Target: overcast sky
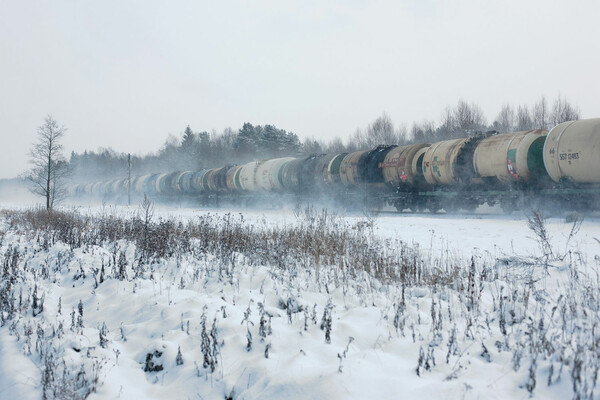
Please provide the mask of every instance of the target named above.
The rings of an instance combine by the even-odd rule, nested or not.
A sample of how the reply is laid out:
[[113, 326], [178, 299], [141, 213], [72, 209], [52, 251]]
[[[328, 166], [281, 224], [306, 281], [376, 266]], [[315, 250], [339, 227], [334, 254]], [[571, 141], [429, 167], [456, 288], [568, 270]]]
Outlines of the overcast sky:
[[532, 105], [543, 93], [552, 101], [559, 93], [580, 107], [583, 117], [600, 117], [600, 0], [506, 0], [274, 1], [58, 1], [0, 0], [0, 178], [14, 177], [28, 168], [28, 152], [38, 127], [49, 113], [68, 130], [64, 142], [66, 153], [110, 147], [120, 152], [143, 154], [158, 150], [169, 134], [180, 136], [188, 123], [194, 131], [242, 127], [242, 123], [272, 124], [301, 136], [327, 140], [336, 136], [344, 138], [386, 112], [396, 124], [430, 119], [438, 122], [443, 109], [461, 99], [480, 105], [490, 123], [504, 103]]

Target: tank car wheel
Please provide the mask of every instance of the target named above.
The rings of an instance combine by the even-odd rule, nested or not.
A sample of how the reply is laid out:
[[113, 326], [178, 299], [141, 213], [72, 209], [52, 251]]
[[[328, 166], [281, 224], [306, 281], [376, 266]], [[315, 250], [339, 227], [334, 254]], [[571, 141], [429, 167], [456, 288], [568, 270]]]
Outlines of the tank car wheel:
[[504, 213], [506, 214], [510, 214], [517, 209], [517, 203], [515, 199], [501, 199], [500, 202], [500, 206]]
[[445, 201], [443, 205], [443, 209], [447, 212], [445, 213], [453, 213], [457, 212], [460, 207], [459, 208], [458, 202], [448, 199], [450, 200]]
[[410, 196], [405, 203], [405, 208], [408, 208], [412, 214], [413, 213], [421, 212], [423, 211], [425, 207], [423, 205], [422, 199], [416, 196]]
[[404, 203], [404, 202], [397, 200], [393, 202], [393, 206], [394, 206], [398, 213], [402, 213], [405, 208], [407, 208]]
[[[593, 202], [589, 197], [585, 196], [582, 196], [569, 202], [569, 206], [575, 211], [580, 212], [585, 212], [590, 210], [593, 209]], [[565, 206], [560, 208], [566, 209], [570, 208], [566, 205], [562, 204], [561, 205], [561, 206]]]
[[426, 208], [430, 211], [429, 212], [433, 214], [438, 212], [438, 211], [442, 209], [442, 207], [439, 200], [435, 199], [429, 199], [426, 204]]
[[379, 213], [385, 206], [385, 202], [379, 199], [370, 199], [368, 202], [368, 207], [367, 207], [370, 211]]
[[475, 212], [478, 207], [478, 203], [476, 201], [470, 200], [472, 201], [466, 200], [461, 204], [460, 208], [469, 213]]

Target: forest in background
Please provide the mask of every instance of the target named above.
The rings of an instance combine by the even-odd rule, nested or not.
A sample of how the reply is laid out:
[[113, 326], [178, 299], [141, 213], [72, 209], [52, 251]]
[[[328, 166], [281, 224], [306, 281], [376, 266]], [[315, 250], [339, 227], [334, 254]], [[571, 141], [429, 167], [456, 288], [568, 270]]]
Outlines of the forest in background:
[[[531, 106], [504, 104], [492, 122], [488, 123], [480, 106], [460, 99], [456, 105], [446, 107], [438, 121], [425, 120], [408, 125], [404, 123], [395, 124], [385, 112], [364, 128], [358, 128], [344, 139], [338, 136], [327, 142], [312, 138], [300, 139], [297, 134], [269, 125], [252, 125], [249, 121], [237, 130], [226, 128], [221, 132], [195, 131], [188, 125], [179, 137], [170, 134], [163, 146], [155, 153], [144, 155], [131, 155], [132, 176], [150, 173], [180, 170], [198, 170], [245, 163], [253, 160], [324, 153], [334, 154], [372, 148], [378, 145], [396, 145], [433, 142], [472, 135], [478, 132], [493, 131], [502, 133], [534, 129], [548, 129], [562, 122], [580, 119], [580, 110], [560, 94], [552, 104], [543, 96]], [[72, 152], [69, 161], [73, 182], [80, 182], [126, 177], [128, 169], [128, 153], [119, 153], [110, 148], [101, 148], [96, 151]]]

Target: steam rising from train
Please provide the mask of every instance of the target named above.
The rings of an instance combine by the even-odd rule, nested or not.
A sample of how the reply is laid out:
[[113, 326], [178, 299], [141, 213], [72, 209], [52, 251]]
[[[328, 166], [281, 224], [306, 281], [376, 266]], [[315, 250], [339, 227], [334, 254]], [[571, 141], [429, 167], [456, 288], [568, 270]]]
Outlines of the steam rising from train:
[[177, 198], [197, 199], [204, 204], [215, 202], [274, 204], [287, 200], [314, 198], [329, 199], [342, 206], [367, 206], [377, 208], [390, 204], [398, 210], [429, 211], [464, 209], [471, 210], [482, 204], [500, 204], [505, 211], [533, 206], [537, 202], [575, 209], [593, 210], [600, 208], [600, 118], [563, 122], [550, 131], [534, 130], [502, 134], [485, 133], [465, 138], [400, 146], [380, 146], [374, 149], [340, 154], [316, 154], [300, 158], [277, 158], [199, 171], [176, 171], [76, 185], [70, 186], [70, 194], [110, 198], [127, 198], [128, 192], [167, 200]]

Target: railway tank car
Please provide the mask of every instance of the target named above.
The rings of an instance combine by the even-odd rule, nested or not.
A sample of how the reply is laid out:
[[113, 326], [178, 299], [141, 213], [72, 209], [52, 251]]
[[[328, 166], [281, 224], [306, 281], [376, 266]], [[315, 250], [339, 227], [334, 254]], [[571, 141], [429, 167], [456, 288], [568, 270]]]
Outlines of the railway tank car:
[[319, 159], [315, 166], [315, 185], [318, 191], [327, 191], [328, 187], [335, 184], [334, 180], [329, 178], [329, 170], [330, 166], [334, 160], [339, 159], [337, 170], [337, 175], [339, 178], [339, 164], [343, 158], [348, 153], [344, 153], [340, 154], [329, 154], [324, 156]]
[[282, 158], [272, 159], [265, 162], [258, 167], [256, 171], [256, 181], [258, 187], [266, 191], [273, 191], [280, 192], [284, 190], [282, 176], [283, 178], [283, 171], [288, 163], [294, 160], [293, 156]]
[[396, 147], [388, 152], [380, 166], [382, 170], [384, 181], [393, 187], [400, 187], [415, 186], [423, 183], [422, 165], [425, 152], [430, 144], [414, 144], [416, 145], [400, 146]]
[[191, 184], [190, 189], [193, 194], [199, 194], [204, 192], [204, 189], [202, 184], [204, 177], [204, 176], [208, 171], [209, 170], [204, 169], [194, 173], [191, 180]]
[[290, 161], [283, 166], [281, 173], [282, 183], [285, 189], [291, 193], [302, 194], [310, 193], [311, 195], [315, 195], [316, 189], [315, 183], [318, 172], [319, 162], [326, 154], [311, 154], [311, 155]]
[[237, 165], [230, 168], [227, 173], [226, 178], [226, 182], [227, 188], [231, 191], [240, 191], [244, 189], [241, 186], [240, 180], [239, 176], [240, 176], [241, 169], [244, 165]]
[[554, 182], [564, 181], [583, 184], [600, 184], [600, 118], [566, 122], [558, 125], [551, 130], [546, 140], [543, 153], [543, 162], [546, 170]]
[[543, 161], [543, 148], [547, 133], [545, 130], [530, 130], [519, 132], [494, 135], [482, 140], [476, 148], [473, 157], [473, 164], [476, 174], [484, 181], [491, 183], [511, 184], [517, 182], [529, 182], [533, 180], [540, 180], [548, 178]]
[[399, 146], [379, 146], [373, 149], [339, 154], [314, 154], [302, 157], [287, 157], [264, 160], [197, 171], [181, 171], [149, 174], [132, 178], [131, 183], [124, 177], [100, 182], [85, 182], [69, 188], [69, 194], [102, 197], [117, 197], [125, 195], [130, 190], [135, 194], [145, 194], [165, 199], [183, 196], [200, 199], [202, 204], [210, 204], [210, 199], [244, 203], [279, 204], [285, 199], [296, 201], [304, 199], [329, 198], [336, 204], [366, 204], [379, 207], [386, 203], [400, 210], [452, 210], [460, 208], [470, 210], [484, 203], [492, 205], [498, 203], [506, 210], [521, 209], [534, 201], [576, 209], [600, 209], [600, 118], [561, 123], [549, 131], [533, 130], [499, 134], [490, 132], [433, 143], [421, 143]]
[[341, 153], [332, 158], [332, 160], [328, 163], [327, 167], [323, 171], [323, 177], [325, 184], [330, 186], [334, 186], [341, 182], [340, 171], [341, 163], [345, 157], [349, 153]]
[[178, 174], [173, 183], [173, 190], [178, 193], [183, 194], [190, 193], [191, 189], [191, 183], [194, 172], [192, 171], [183, 171]]
[[224, 192], [228, 190], [227, 184], [226, 183], [226, 179], [227, 173], [232, 166], [231, 165], [225, 167], [217, 168], [212, 170], [207, 174], [208, 178], [208, 185], [209, 191], [214, 192]]
[[239, 174], [239, 179], [242, 190], [249, 192], [253, 192], [258, 190], [258, 184], [256, 181], [256, 172], [258, 168], [265, 161], [263, 160], [261, 161], [253, 161], [242, 166], [241, 170]]
[[471, 161], [476, 147], [483, 138], [481, 135], [473, 137], [449, 140], [438, 142], [431, 145], [424, 154], [422, 169], [424, 177], [428, 184], [433, 185], [451, 185], [468, 184], [478, 177]]
[[600, 209], [600, 148], [600, 118], [566, 122], [558, 125], [549, 132], [544, 148], [543, 158], [545, 169], [555, 184], [553, 190], [546, 193], [554, 203], [568, 204], [569, 207], [583, 210]]

